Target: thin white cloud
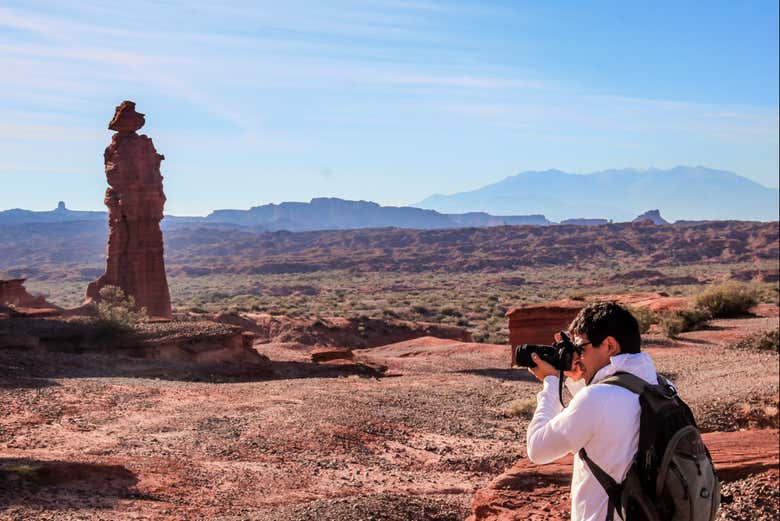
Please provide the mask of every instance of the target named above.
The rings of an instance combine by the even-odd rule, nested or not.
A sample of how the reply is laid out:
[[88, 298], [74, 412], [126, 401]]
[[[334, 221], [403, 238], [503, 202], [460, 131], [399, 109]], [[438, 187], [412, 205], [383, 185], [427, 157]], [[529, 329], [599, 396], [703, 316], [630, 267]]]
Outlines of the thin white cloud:
[[431, 75], [376, 75], [366, 74], [363, 80], [368, 83], [380, 83], [392, 85], [420, 85], [467, 88], [472, 89], [506, 89], [510, 88], [539, 89], [548, 88], [543, 81], [494, 77]]
[[80, 141], [91, 142], [101, 139], [103, 133], [93, 128], [61, 125], [28, 124], [20, 123], [15, 123], [13, 124], [0, 124], [0, 139], [7, 141], [31, 141], [42, 142], [47, 141], [70, 142], [76, 142]]
[[169, 65], [175, 63], [184, 63], [195, 64], [195, 60], [191, 58], [161, 56], [148, 53], [140, 53], [121, 50], [79, 46], [75, 47], [55, 45], [25, 44], [18, 45], [0, 44], [0, 52], [7, 56], [17, 56], [37, 58], [49, 58], [99, 63], [115, 66], [128, 66], [141, 67], [155, 65]]
[[778, 116], [775, 110], [750, 107], [728, 107], [721, 113], [714, 111], [715, 107], [705, 104], [613, 96], [572, 95], [520, 102], [499, 104], [478, 102], [443, 106], [443, 110], [468, 117], [477, 119], [508, 129], [524, 130], [535, 129], [540, 132], [555, 130], [562, 135], [569, 133], [662, 132], [737, 141], [759, 140], [770, 143], [778, 141]]

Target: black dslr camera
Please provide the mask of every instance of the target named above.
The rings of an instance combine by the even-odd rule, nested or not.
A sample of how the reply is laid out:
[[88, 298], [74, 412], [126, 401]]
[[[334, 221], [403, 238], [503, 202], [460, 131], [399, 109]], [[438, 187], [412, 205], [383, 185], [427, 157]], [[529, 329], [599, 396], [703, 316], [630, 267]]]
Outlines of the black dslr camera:
[[556, 341], [551, 345], [522, 344], [516, 347], [512, 361], [514, 366], [529, 367], [535, 367], [537, 364], [531, 359], [531, 354], [535, 353], [543, 360], [547, 362], [560, 371], [571, 371], [574, 353], [581, 354], [582, 348], [575, 345], [563, 330], [556, 337]]

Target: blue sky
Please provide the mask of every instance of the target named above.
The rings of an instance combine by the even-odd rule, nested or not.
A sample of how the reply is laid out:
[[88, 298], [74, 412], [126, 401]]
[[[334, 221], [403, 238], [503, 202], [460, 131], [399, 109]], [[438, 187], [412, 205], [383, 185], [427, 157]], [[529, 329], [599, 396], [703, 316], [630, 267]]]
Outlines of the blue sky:
[[0, 2], [0, 187], [0, 208], [51, 209], [61, 198], [73, 209], [101, 209], [105, 182], [101, 155], [112, 134], [105, 128], [118, 102], [131, 98], [148, 118], [144, 130], [166, 158], [162, 166], [167, 197], [166, 213], [201, 216], [216, 208], [246, 208], [264, 203], [332, 196], [398, 205], [415, 203], [434, 193], [450, 193], [473, 189], [522, 171], [556, 168], [581, 174], [609, 168], [701, 165], [733, 171], [767, 186], [778, 187], [778, 3], [772, 2], [451, 2], [432, 0], [361, 0], [202, 3], [172, 0], [159, 2], [136, 1], [117, 8], [116, 2]]

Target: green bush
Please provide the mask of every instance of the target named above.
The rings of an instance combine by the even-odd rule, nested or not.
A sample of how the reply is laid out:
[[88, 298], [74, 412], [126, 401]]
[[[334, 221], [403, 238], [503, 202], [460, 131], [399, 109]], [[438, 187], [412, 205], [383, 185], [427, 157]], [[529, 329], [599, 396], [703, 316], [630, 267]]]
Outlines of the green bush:
[[780, 330], [776, 327], [775, 329], [756, 334], [732, 345], [738, 349], [743, 349], [755, 351], [769, 351], [780, 352]]
[[131, 331], [137, 323], [147, 319], [147, 313], [145, 307], [137, 310], [134, 299], [131, 295], [125, 295], [124, 291], [120, 288], [115, 286], [107, 285], [100, 289], [100, 299], [97, 305], [97, 319], [98, 325], [108, 329]]
[[441, 315], [445, 316], [460, 317], [462, 316], [462, 312], [456, 308], [452, 306], [446, 306], [442, 308], [441, 308], [439, 312]]
[[712, 317], [711, 313], [707, 310], [696, 308], [681, 309], [677, 312], [678, 316], [682, 319], [684, 331], [692, 331], [700, 329], [707, 325], [708, 322]]
[[421, 305], [415, 305], [410, 309], [416, 314], [426, 316], [431, 314], [431, 310], [425, 306]]
[[659, 326], [664, 334], [669, 338], [675, 338], [684, 330], [682, 318], [675, 313], [669, 313], [662, 315], [659, 321]]
[[646, 308], [629, 308], [629, 310], [633, 316], [637, 319], [641, 334], [647, 333], [651, 325], [659, 323], [659, 318], [657, 314], [651, 310]]
[[758, 303], [759, 299], [759, 292], [754, 286], [747, 284], [736, 282], [728, 282], [718, 285], [710, 286], [698, 295], [695, 299], [695, 307], [704, 310], [708, 311], [712, 318], [737, 316], [747, 313], [750, 308]]
[[697, 308], [690, 308], [672, 312], [664, 313], [660, 318], [658, 323], [661, 329], [668, 338], [676, 338], [680, 333], [690, 331], [698, 330], [705, 326], [712, 317], [708, 311]]

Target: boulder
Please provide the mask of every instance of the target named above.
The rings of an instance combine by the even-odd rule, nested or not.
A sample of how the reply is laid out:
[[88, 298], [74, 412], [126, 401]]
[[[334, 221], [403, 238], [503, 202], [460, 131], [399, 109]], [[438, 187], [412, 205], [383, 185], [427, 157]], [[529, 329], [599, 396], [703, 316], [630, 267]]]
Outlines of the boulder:
[[336, 360], [345, 360], [350, 361], [354, 360], [354, 356], [353, 351], [347, 348], [331, 347], [317, 347], [311, 351], [311, 358], [313, 362], [317, 363], [330, 362]]
[[128, 349], [145, 358], [175, 362], [193, 363], [202, 366], [231, 366], [243, 372], [255, 374], [270, 369], [270, 360], [253, 348], [254, 334], [238, 327], [203, 321], [204, 322], [179, 323], [175, 322], [146, 325], [134, 343]]
[[583, 301], [566, 299], [547, 303], [521, 306], [509, 309], [506, 314], [509, 321], [509, 327], [510, 335], [509, 342], [513, 347], [522, 344], [550, 344], [553, 340], [553, 335], [558, 331], [567, 329], [572, 320], [587, 303]]

